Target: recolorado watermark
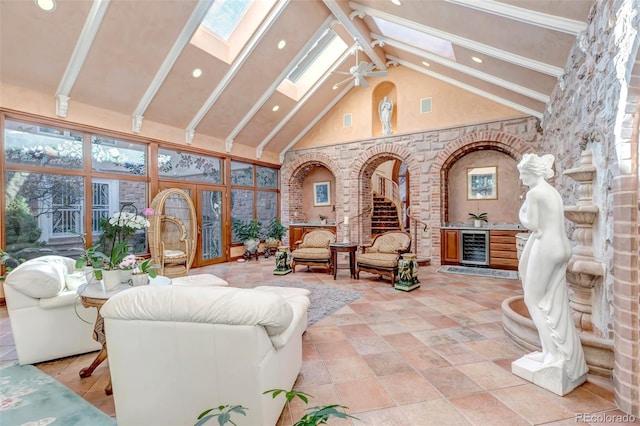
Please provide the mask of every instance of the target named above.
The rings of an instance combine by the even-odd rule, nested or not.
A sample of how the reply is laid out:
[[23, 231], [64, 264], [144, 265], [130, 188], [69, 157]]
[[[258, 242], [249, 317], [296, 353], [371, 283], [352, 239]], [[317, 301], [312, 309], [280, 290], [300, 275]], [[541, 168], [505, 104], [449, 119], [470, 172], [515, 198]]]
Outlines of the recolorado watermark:
[[632, 415], [628, 414], [618, 414], [596, 413], [577, 413], [575, 419], [577, 424], [578, 422], [589, 423], [632, 423], [636, 422], [636, 417]]

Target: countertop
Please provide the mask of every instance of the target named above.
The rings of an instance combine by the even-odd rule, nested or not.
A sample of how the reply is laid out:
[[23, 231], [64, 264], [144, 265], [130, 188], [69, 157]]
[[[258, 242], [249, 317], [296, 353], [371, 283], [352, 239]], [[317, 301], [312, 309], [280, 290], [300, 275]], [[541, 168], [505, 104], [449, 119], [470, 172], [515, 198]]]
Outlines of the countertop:
[[481, 227], [476, 227], [470, 222], [446, 222], [441, 224], [441, 229], [461, 229], [484, 230], [509, 230], [527, 232], [529, 231], [522, 225], [518, 223], [485, 223], [484, 221]]
[[308, 226], [306, 227], [315, 226], [335, 226], [335, 222], [333, 221], [328, 221], [324, 224], [321, 224], [319, 220], [318, 221], [298, 222], [294, 222], [290, 223], [290, 226]]

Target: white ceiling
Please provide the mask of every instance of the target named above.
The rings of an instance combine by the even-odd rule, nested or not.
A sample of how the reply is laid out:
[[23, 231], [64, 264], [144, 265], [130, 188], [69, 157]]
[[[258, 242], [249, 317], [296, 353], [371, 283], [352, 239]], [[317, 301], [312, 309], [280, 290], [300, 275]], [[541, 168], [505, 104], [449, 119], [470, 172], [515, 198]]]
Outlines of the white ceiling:
[[[186, 141], [195, 133], [226, 141], [226, 148], [233, 153], [233, 143], [255, 148], [258, 159], [263, 150], [281, 154], [349, 90], [364, 90], [346, 83], [336, 90], [332, 87], [346, 76], [329, 72], [298, 101], [275, 90], [302, 53], [329, 26], [352, 48], [357, 38], [361, 46], [360, 59], [373, 61], [379, 71], [394, 66], [407, 67], [528, 114], [542, 117], [546, 104], [579, 33], [586, 27], [592, 0], [404, 0], [400, 7], [387, 0], [361, 0], [350, 2], [331, 0], [276, 0], [247, 42], [235, 48], [239, 55], [229, 63], [210, 55], [189, 42], [213, 0], [59, 0], [55, 12], [39, 11], [32, 0], [0, 0], [0, 83], [27, 88], [50, 95], [72, 110], [77, 102], [132, 116], [132, 127], [138, 131], [151, 121], [185, 130]], [[451, 42], [456, 61], [428, 52], [431, 46], [404, 43], [383, 36], [373, 18], [382, 19]], [[346, 73], [354, 63], [354, 56], [345, 53], [332, 68]], [[203, 70], [203, 77], [195, 79], [190, 74], [195, 67]], [[278, 50], [277, 42], [287, 40], [286, 49]], [[483, 60], [482, 65], [472, 60], [473, 55]], [[64, 116], [64, 108], [58, 108], [58, 115]]]

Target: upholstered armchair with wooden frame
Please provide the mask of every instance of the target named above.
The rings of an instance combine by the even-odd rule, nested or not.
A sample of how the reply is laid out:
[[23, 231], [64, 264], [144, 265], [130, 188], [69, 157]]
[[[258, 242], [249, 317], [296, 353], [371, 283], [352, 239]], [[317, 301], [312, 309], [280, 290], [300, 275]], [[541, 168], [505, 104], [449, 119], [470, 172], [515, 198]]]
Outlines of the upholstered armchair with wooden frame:
[[308, 269], [313, 266], [322, 267], [326, 268], [327, 273], [331, 273], [332, 269], [331, 260], [331, 255], [329, 245], [337, 240], [334, 232], [328, 229], [314, 229], [303, 234], [300, 240], [295, 243], [295, 248], [291, 254], [292, 258], [291, 263], [291, 267], [294, 273], [297, 264], [307, 265]]
[[382, 276], [388, 276], [393, 286], [398, 272], [398, 261], [401, 254], [409, 252], [411, 247], [411, 239], [410, 235], [403, 231], [388, 231], [375, 237], [371, 245], [362, 247], [362, 254], [356, 254], [356, 279], [359, 279], [359, 275], [360, 271], [364, 271]]

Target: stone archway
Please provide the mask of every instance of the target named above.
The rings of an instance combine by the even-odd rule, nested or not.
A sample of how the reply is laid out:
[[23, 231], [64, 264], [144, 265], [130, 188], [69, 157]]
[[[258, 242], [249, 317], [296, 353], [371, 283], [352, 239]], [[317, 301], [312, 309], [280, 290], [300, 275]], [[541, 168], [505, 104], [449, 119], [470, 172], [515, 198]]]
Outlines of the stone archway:
[[438, 155], [434, 161], [430, 174], [431, 187], [439, 187], [439, 191], [433, 191], [430, 209], [431, 225], [431, 239], [432, 243], [431, 258], [440, 265], [440, 225], [445, 219], [448, 206], [448, 172], [452, 165], [459, 159], [471, 152], [479, 150], [493, 150], [505, 153], [517, 161], [529, 150], [529, 145], [523, 140], [513, 135], [498, 131], [482, 131], [468, 134], [447, 145]]
[[[308, 152], [289, 163], [281, 169], [281, 200], [287, 200], [288, 202], [281, 202], [281, 215], [283, 224], [287, 225], [292, 222], [294, 212], [302, 213], [302, 186], [305, 178], [314, 167], [322, 166], [327, 168], [333, 175], [336, 181], [336, 189], [343, 187], [343, 178], [338, 165], [335, 160], [322, 153], [312, 152]], [[337, 212], [343, 211], [343, 201], [342, 197], [336, 197], [335, 204]]]
[[[350, 183], [350, 194], [357, 194], [357, 205], [349, 208], [356, 208], [357, 216], [366, 211], [373, 206], [371, 179], [376, 168], [387, 160], [399, 160], [405, 163], [410, 174], [417, 177], [410, 183], [410, 199], [415, 200], [412, 204], [412, 213], [426, 222], [427, 218], [422, 215], [422, 211], [428, 211], [421, 203], [420, 193], [421, 189], [419, 180], [420, 172], [420, 167], [418, 162], [409, 150], [398, 145], [392, 144], [379, 144], [361, 153], [351, 166]], [[363, 215], [357, 226], [357, 240], [361, 243], [371, 241], [371, 220], [369, 215]], [[419, 235], [418, 241], [412, 241], [412, 246], [419, 257], [429, 253], [429, 249], [424, 247], [429, 244], [428, 236]]]

